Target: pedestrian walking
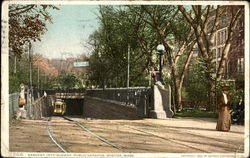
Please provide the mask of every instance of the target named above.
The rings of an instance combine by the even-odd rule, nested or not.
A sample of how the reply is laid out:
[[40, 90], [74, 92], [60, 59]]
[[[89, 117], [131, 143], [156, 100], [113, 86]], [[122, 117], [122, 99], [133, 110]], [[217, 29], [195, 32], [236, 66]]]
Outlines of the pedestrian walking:
[[24, 84], [21, 84], [20, 86], [20, 90], [18, 103], [19, 107], [18, 111], [16, 115], [17, 119], [22, 118], [26, 118], [26, 112], [25, 107], [26, 103], [25, 94], [25, 88]]
[[216, 129], [219, 131], [228, 131], [230, 130], [231, 122], [231, 116], [230, 112], [231, 106], [231, 98], [229, 94], [229, 88], [228, 86], [224, 86], [223, 88], [222, 86], [222, 91], [220, 95], [219, 95], [217, 99], [218, 99], [218, 117]]

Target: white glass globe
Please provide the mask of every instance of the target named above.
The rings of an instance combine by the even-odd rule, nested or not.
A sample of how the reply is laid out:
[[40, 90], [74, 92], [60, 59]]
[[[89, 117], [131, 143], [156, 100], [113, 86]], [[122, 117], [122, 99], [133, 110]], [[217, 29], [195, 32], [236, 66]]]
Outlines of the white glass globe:
[[165, 50], [165, 48], [163, 44], [159, 44], [157, 47], [157, 51], [161, 53]]

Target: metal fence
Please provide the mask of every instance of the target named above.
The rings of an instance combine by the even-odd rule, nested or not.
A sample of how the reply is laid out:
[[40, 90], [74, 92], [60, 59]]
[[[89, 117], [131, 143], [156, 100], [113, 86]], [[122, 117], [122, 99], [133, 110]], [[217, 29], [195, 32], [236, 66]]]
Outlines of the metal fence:
[[[39, 98], [33, 96], [33, 97], [28, 93], [24, 93], [26, 94], [25, 96], [27, 103], [25, 106], [26, 112], [26, 118], [29, 119], [42, 119], [42, 117], [46, 117], [51, 115], [52, 110], [50, 109], [53, 108], [49, 105], [51, 105], [53, 100], [54, 100], [54, 96], [46, 96], [48, 97], [43, 96]], [[9, 117], [10, 119], [15, 118], [17, 113], [19, 109], [18, 103], [19, 93], [14, 93], [9, 95]]]
[[46, 96], [48, 97], [43, 96], [42, 97], [36, 100], [31, 104], [32, 110], [32, 117], [30, 118], [37, 120], [42, 119], [42, 117], [47, 117], [51, 115], [52, 109], [52, 102], [54, 99], [54, 97], [52, 96]]
[[66, 90], [62, 89], [56, 89], [54, 90], [49, 89], [42, 91], [41, 94], [45, 92], [49, 95], [54, 95], [56, 93], [85, 93], [85, 89], [64, 89]]
[[18, 104], [19, 93], [11, 93], [13, 94], [9, 94], [9, 117], [10, 119], [14, 117], [15, 117], [16, 114], [18, 110], [19, 109]]
[[[51, 111], [49, 106], [54, 98], [53, 99], [55, 93], [85, 93], [86, 96], [95, 97], [107, 100], [116, 101], [124, 104], [128, 106], [131, 106], [137, 108], [137, 112], [140, 117], [148, 117], [151, 106], [150, 99], [151, 101], [151, 88], [145, 87], [141, 88], [117, 88], [95, 89], [82, 89], [60, 90], [45, 90], [48, 96], [46, 97], [38, 98], [35, 91], [33, 91], [34, 96], [32, 97], [31, 98], [30, 94], [26, 94], [27, 102], [26, 111], [27, 109], [27, 117], [30, 119], [39, 119], [43, 116], [49, 116]], [[45, 91], [40, 91], [40, 96], [42, 96], [44, 92]]]
[[86, 90], [86, 94], [87, 96], [100, 98], [102, 99], [115, 101], [123, 103], [129, 106], [133, 106], [137, 108], [137, 112], [139, 116], [144, 117], [148, 117], [149, 111], [151, 107], [150, 100], [150, 98], [151, 88], [145, 87], [143, 88], [116, 88], [96, 89], [88, 89]]

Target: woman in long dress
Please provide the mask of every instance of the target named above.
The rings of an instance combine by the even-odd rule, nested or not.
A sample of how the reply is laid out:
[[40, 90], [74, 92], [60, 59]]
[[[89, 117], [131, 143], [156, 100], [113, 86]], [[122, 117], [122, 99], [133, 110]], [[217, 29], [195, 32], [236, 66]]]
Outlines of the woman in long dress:
[[231, 97], [229, 95], [228, 91], [228, 87], [223, 87], [222, 89], [222, 93], [219, 95], [218, 100], [218, 117], [216, 129], [219, 131], [228, 131], [230, 130], [231, 122], [231, 116], [230, 112], [231, 108]]

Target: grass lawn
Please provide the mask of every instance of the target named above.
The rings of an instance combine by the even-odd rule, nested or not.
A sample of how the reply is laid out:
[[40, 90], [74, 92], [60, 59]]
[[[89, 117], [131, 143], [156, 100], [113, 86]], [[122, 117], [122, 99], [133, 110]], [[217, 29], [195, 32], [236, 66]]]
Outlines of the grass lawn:
[[209, 112], [204, 109], [200, 108], [184, 108], [180, 111], [176, 112], [177, 113], [173, 116], [176, 117], [202, 117], [213, 118], [217, 118], [218, 116], [218, 114], [214, 112]]

